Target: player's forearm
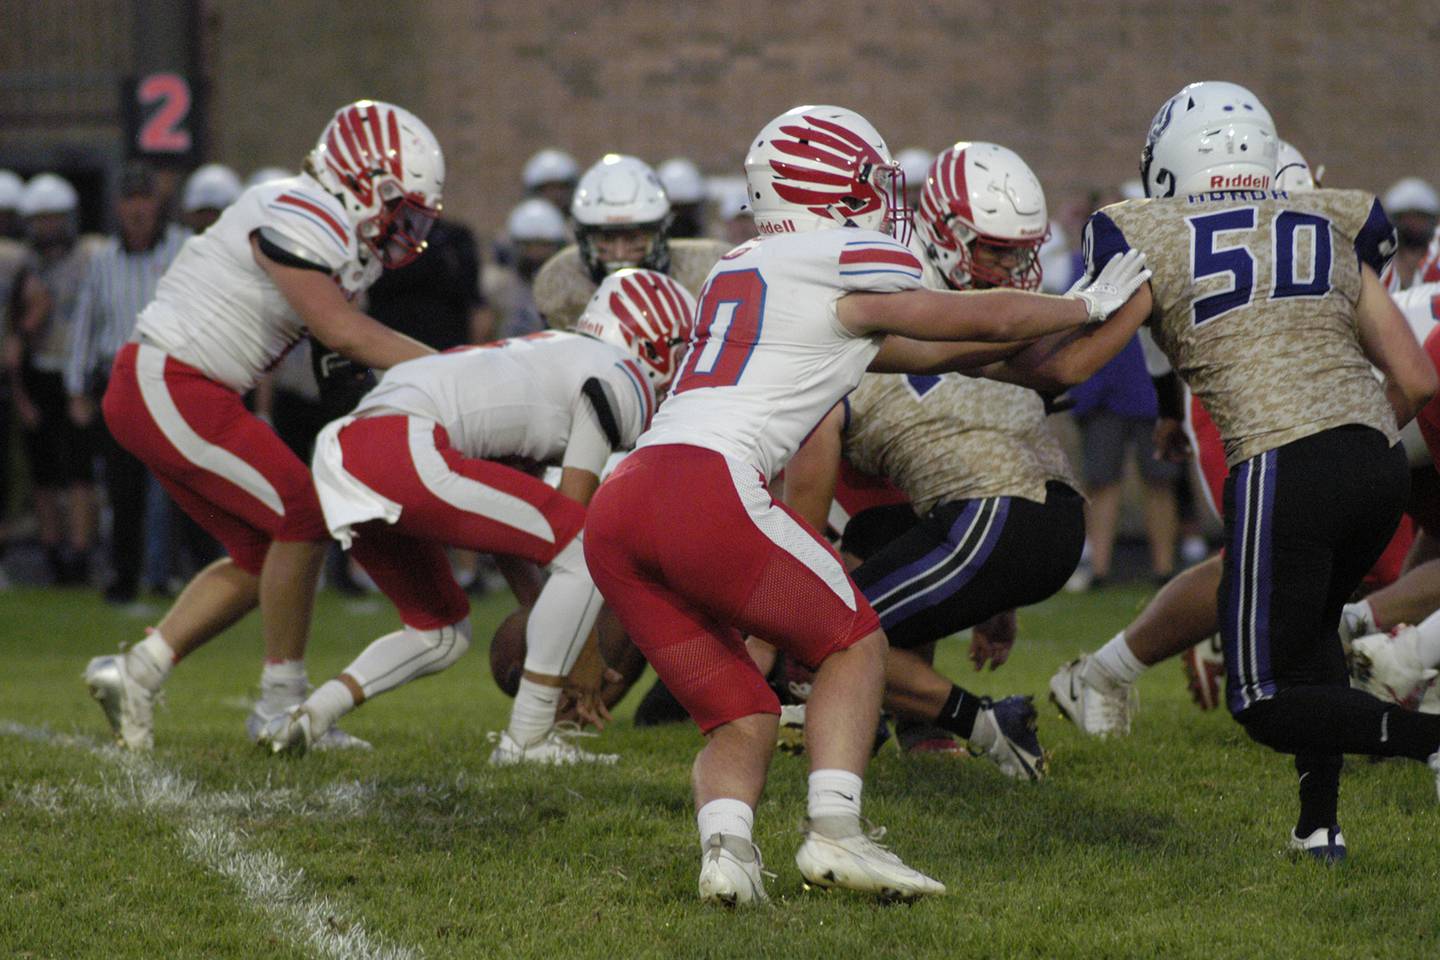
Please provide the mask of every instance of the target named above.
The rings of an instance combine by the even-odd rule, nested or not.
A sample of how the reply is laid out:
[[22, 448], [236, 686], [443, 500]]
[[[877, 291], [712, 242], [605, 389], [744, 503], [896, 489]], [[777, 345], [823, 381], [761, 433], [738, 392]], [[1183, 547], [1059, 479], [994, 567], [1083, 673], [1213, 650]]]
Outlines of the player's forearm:
[[1061, 392], [1086, 381], [1123, 349], [1150, 314], [1152, 302], [1147, 288], [1143, 287], [1128, 303], [1103, 323], [1046, 337], [1033, 344], [1002, 365], [1003, 373], [987, 373], [995, 378], [1021, 384], [1043, 392]]
[[310, 332], [327, 347], [364, 366], [379, 370], [385, 370], [407, 360], [433, 354], [434, 350], [416, 340], [388, 328], [363, 313], [347, 308], [341, 316], [339, 311], [326, 317], [320, 324], [309, 323]]
[[921, 341], [892, 334], [884, 342], [880, 351], [868, 368], [870, 372], [885, 373], [936, 374], [950, 372], [973, 372], [980, 368], [1006, 360], [1025, 348], [1029, 341], [996, 343], [982, 342], [949, 342]]

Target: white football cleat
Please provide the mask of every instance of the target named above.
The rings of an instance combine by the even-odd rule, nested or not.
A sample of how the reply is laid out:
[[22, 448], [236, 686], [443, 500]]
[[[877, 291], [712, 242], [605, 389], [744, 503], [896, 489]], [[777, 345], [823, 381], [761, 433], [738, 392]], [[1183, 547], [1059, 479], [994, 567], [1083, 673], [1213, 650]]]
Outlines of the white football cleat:
[[91, 658], [82, 676], [91, 695], [100, 705], [115, 737], [117, 745], [131, 750], [150, 750], [153, 746], [153, 711], [156, 694], [135, 681], [129, 674], [124, 653]]
[[1002, 774], [1015, 779], [1038, 781], [1044, 779], [1048, 766], [1048, 757], [1039, 742], [1037, 732], [1037, 715], [1031, 696], [1010, 696], [998, 701], [990, 702], [977, 714], [976, 725], [984, 724], [989, 728], [991, 744], [985, 751], [971, 751], [976, 755], [984, 754], [997, 765]]
[[1338, 825], [1327, 828], [1317, 829], [1305, 837], [1300, 837], [1292, 829], [1288, 844], [1289, 850], [1297, 854], [1301, 854], [1327, 865], [1332, 865], [1344, 861], [1347, 854], [1346, 842]]
[[1381, 699], [1396, 703], [1407, 709], [1415, 710], [1440, 673], [1432, 668], [1425, 668], [1420, 663], [1417, 649], [1420, 632], [1413, 626], [1401, 626], [1393, 634], [1375, 633], [1355, 639], [1352, 644], [1350, 661], [1352, 685]]
[[594, 753], [583, 750], [570, 741], [577, 737], [595, 737], [596, 733], [581, 731], [574, 723], [560, 723], [553, 726], [539, 741], [523, 746], [516, 742], [507, 731], [489, 733], [489, 740], [497, 745], [488, 759], [492, 766], [508, 766], [527, 763], [535, 764], [564, 765], [589, 763], [593, 764], [612, 765], [618, 762], [619, 754]]
[[1050, 698], [1060, 710], [1062, 714], [1086, 734], [1102, 737], [1127, 735], [1130, 731], [1136, 693], [1133, 685], [1124, 688], [1106, 684], [1093, 684], [1089, 678], [1089, 655], [1083, 655], [1061, 667], [1050, 681]]
[[758, 847], [748, 840], [730, 835], [715, 833], [705, 843], [698, 887], [701, 900], [710, 903], [719, 903], [730, 906], [764, 903], [769, 900], [764, 888], [765, 872]]
[[332, 726], [312, 742], [309, 749], [321, 752], [336, 750], [351, 750], [368, 751], [373, 749], [371, 743], [348, 733], [337, 726]]
[[927, 895], [945, 894], [946, 889], [943, 884], [906, 865], [896, 854], [878, 842], [884, 835], [884, 827], [835, 838], [817, 830], [813, 821], [807, 819], [801, 826], [807, 836], [795, 855], [795, 863], [807, 884], [823, 887], [839, 887], [877, 894], [886, 899], [907, 899]]

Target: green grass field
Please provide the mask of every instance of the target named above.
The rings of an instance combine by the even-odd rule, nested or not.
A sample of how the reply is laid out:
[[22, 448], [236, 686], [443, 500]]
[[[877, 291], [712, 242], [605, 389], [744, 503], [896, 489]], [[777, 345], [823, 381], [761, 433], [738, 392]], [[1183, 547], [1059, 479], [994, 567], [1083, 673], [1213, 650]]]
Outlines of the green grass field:
[[[40, 958], [569, 957], [1435, 957], [1440, 950], [1440, 818], [1432, 774], [1419, 764], [1350, 762], [1340, 808], [1352, 858], [1337, 870], [1292, 861], [1280, 851], [1294, 814], [1294, 776], [1288, 760], [1251, 744], [1225, 714], [1201, 714], [1189, 704], [1177, 664], [1165, 664], [1142, 681], [1136, 733], [1121, 742], [1086, 741], [1044, 703], [1040, 736], [1053, 753], [1050, 778], [1041, 785], [1006, 781], [987, 761], [905, 757], [888, 745], [869, 770], [865, 808], [907, 860], [949, 884], [948, 898], [886, 906], [856, 895], [804, 891], [792, 860], [804, 805], [805, 761], [777, 755], [755, 837], [775, 873], [771, 907], [737, 913], [701, 906], [695, 892], [698, 852], [686, 780], [699, 735], [689, 726], [639, 732], [627, 722], [634, 695], [599, 744], [624, 756], [619, 767], [581, 770], [491, 770], [486, 732], [502, 727], [509, 706], [490, 681], [483, 646], [509, 599], [490, 598], [475, 605], [477, 649], [452, 670], [370, 704], [344, 724], [376, 750], [283, 760], [262, 756], [244, 740], [242, 722], [259, 673], [258, 624], [253, 618], [180, 666], [169, 682], [151, 757], [128, 757], [106, 745], [106, 725], [78, 678], [88, 657], [140, 636], [141, 622], [109, 609], [91, 594], [16, 590], [0, 597], [0, 957]], [[1142, 590], [1119, 588], [1080, 598], [1063, 596], [1021, 614], [1021, 640], [1009, 666], [965, 681], [980, 693], [1043, 692], [1057, 664], [1111, 636], [1146, 599]], [[362, 645], [397, 622], [386, 603], [322, 597], [309, 664], [313, 683], [337, 672]], [[962, 675], [961, 643], [942, 644], [941, 667]]]

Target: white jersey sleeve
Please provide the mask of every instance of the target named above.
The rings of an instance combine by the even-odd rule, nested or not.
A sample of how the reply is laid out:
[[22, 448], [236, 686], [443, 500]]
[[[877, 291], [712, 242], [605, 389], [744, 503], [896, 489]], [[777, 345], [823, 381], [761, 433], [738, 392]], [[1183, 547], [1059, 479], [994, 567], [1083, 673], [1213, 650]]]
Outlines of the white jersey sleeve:
[[886, 234], [854, 228], [839, 228], [799, 234], [775, 235], [751, 241], [726, 254], [710, 274], [700, 300], [695, 331], [673, 389], [638, 445], [683, 444], [713, 449], [734, 460], [750, 464], [768, 478], [776, 475], [827, 411], [857, 384], [879, 348], [881, 335], [856, 336], [839, 323], [835, 303], [849, 292], [893, 293], [921, 288], [922, 264], [911, 251]]
[[158, 283], [155, 298], [137, 317], [137, 335], [217, 381], [243, 393], [253, 387], [260, 374], [276, 363], [304, 332], [301, 320], [254, 257], [250, 238], [259, 232], [295, 256], [324, 266], [347, 295], [355, 296], [377, 279], [380, 267], [373, 260], [362, 264], [356, 240], [339, 201], [325, 192], [313, 178], [303, 175], [259, 185], [244, 192], [207, 231], [188, 240]]

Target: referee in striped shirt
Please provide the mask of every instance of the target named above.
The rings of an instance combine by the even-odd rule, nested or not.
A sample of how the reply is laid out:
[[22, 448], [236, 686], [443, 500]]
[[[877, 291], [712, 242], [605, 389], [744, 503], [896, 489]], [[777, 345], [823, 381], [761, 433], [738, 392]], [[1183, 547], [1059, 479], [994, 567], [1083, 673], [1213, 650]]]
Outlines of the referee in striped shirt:
[[[157, 284], [191, 232], [167, 222], [154, 171], [139, 161], [128, 164], [122, 174], [116, 213], [119, 229], [92, 258], [76, 307], [70, 359], [64, 374], [72, 421], [83, 428], [97, 418], [97, 398], [103, 395], [115, 353], [130, 339], [139, 312], [154, 296]], [[107, 602], [127, 604], [137, 599], [143, 552], [143, 532], [148, 473], [143, 465], [105, 434], [106, 489], [113, 513], [111, 560], [114, 578], [104, 591]]]

